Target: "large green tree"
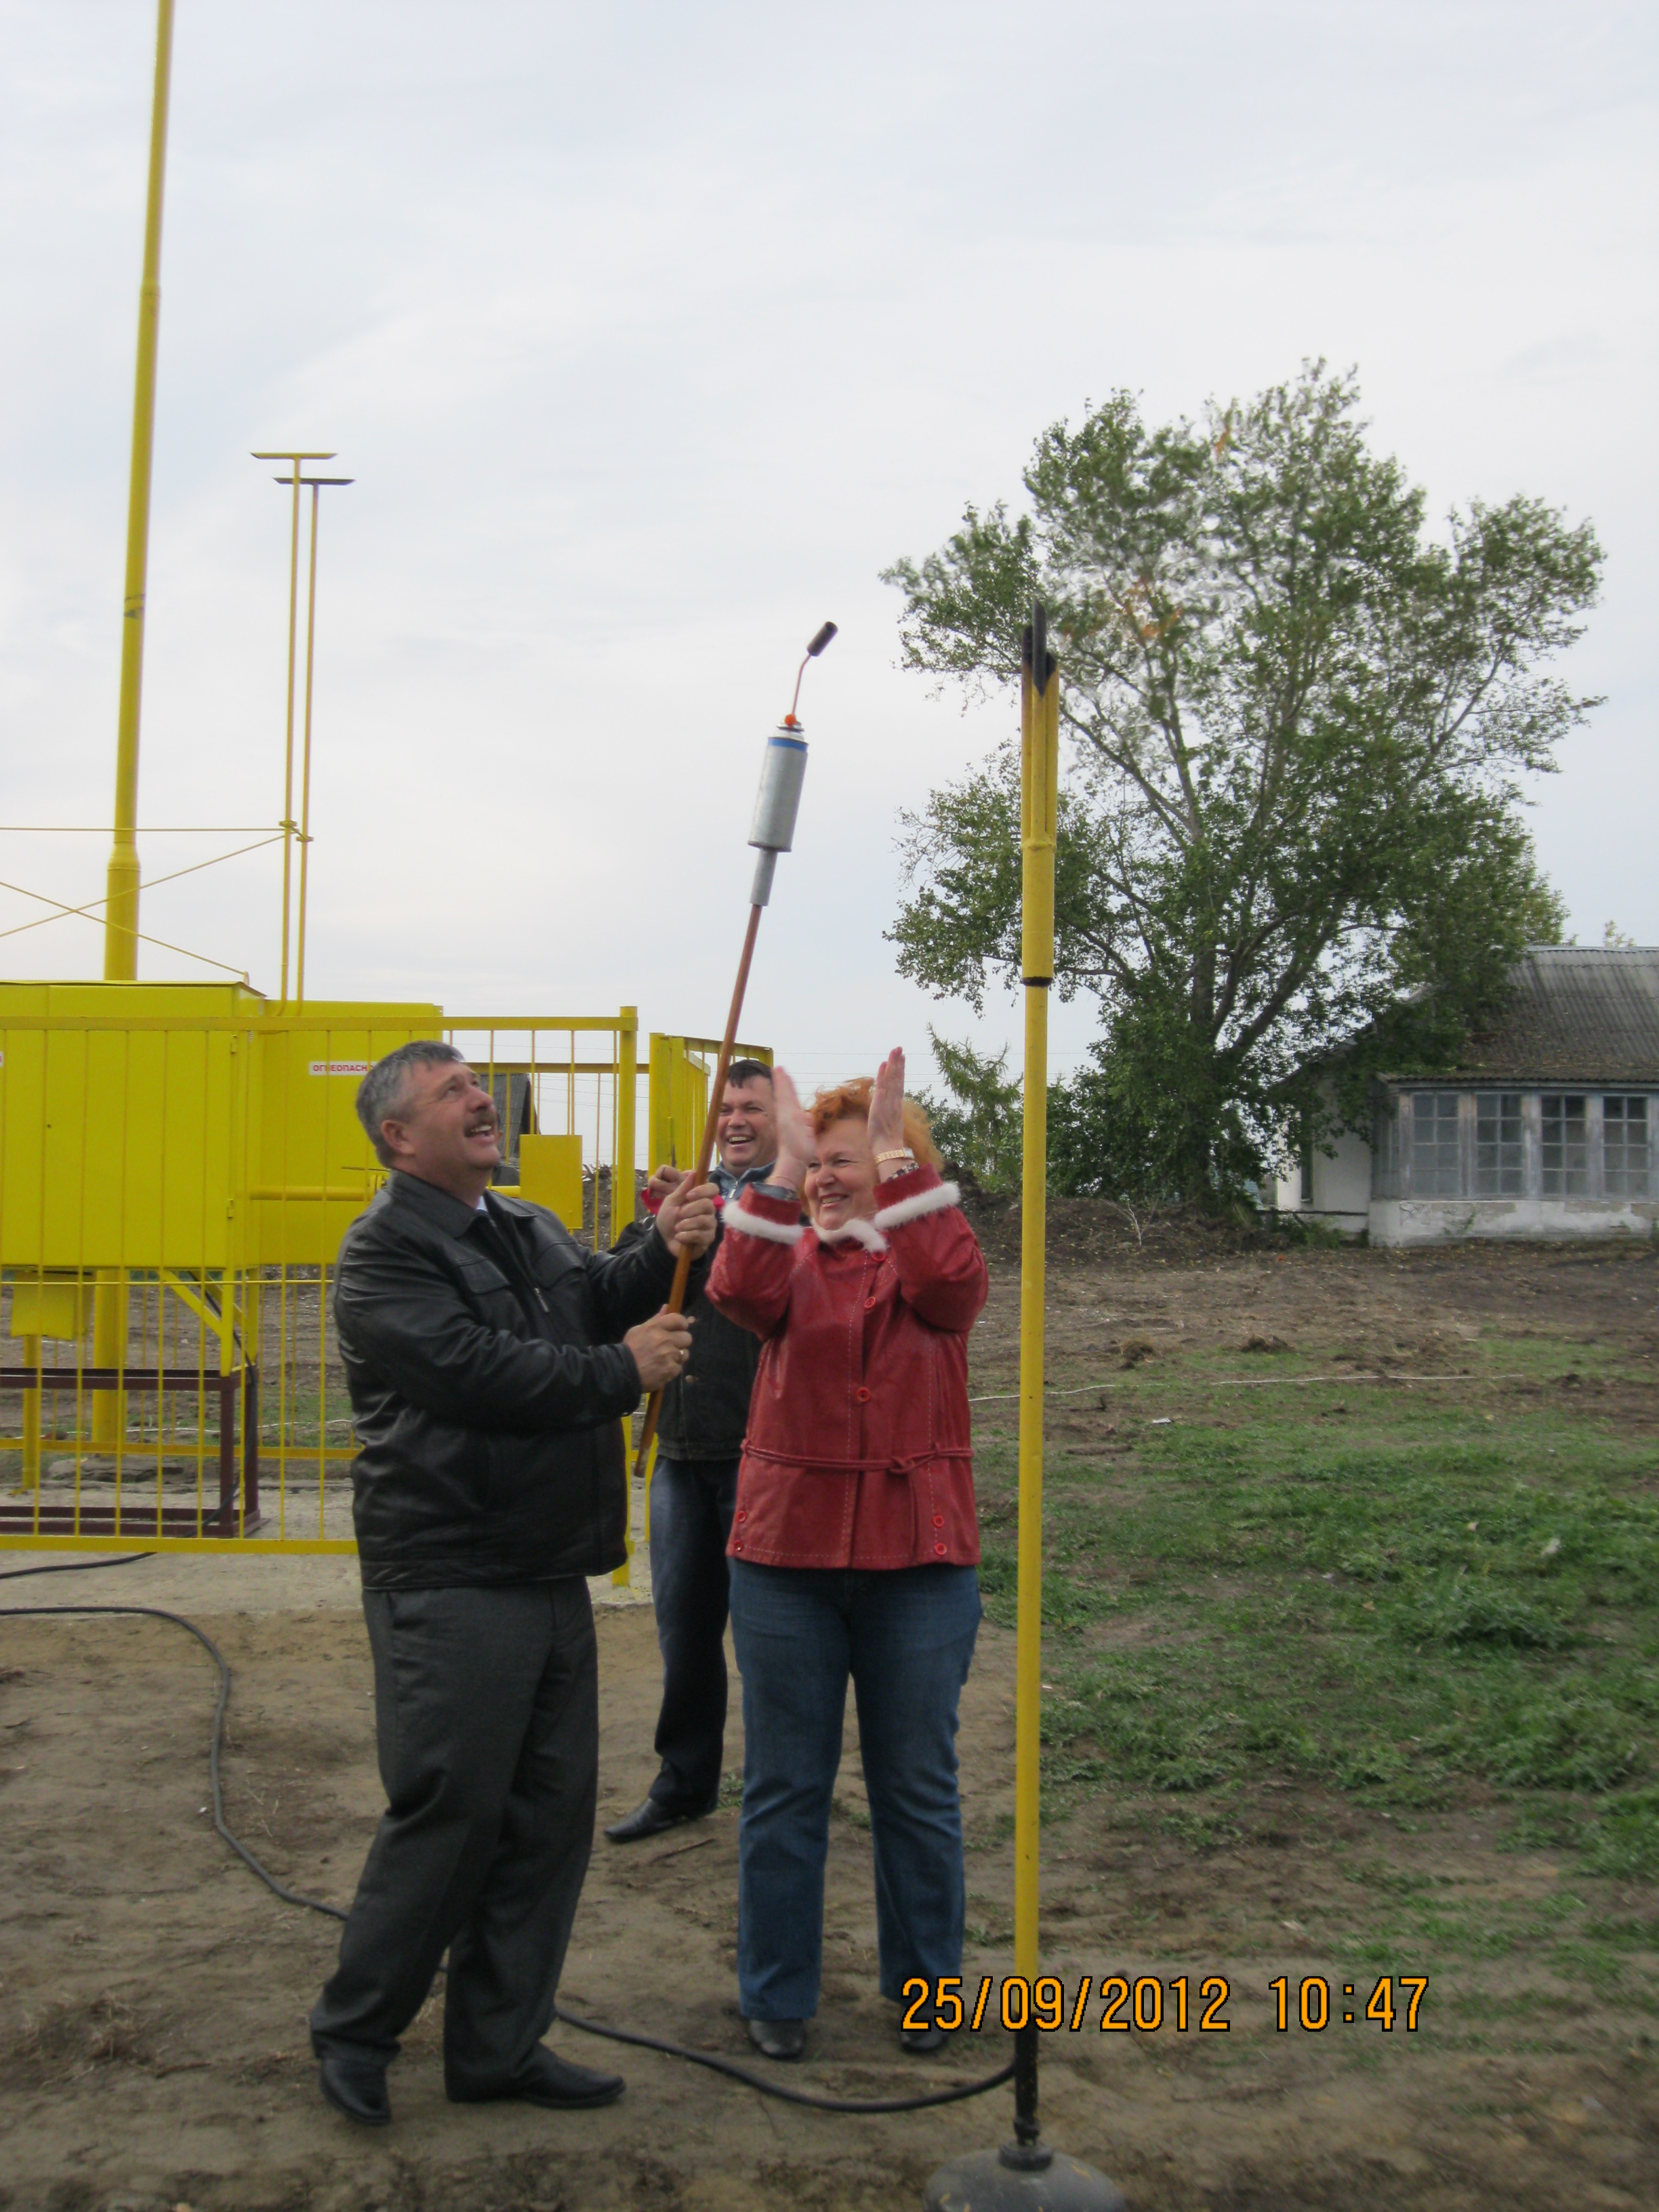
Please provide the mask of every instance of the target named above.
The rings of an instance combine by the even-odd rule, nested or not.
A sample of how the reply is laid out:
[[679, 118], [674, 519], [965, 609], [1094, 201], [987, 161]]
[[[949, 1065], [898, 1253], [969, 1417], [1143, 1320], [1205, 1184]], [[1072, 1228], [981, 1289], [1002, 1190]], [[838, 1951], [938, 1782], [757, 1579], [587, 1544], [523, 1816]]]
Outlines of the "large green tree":
[[[1538, 870], [1520, 806], [1521, 775], [1553, 768], [1556, 745], [1596, 702], [1574, 696], [1541, 665], [1572, 642], [1597, 592], [1601, 555], [1592, 529], [1531, 497], [1470, 505], [1429, 532], [1423, 493], [1368, 445], [1355, 380], [1312, 364], [1294, 382], [1189, 422], [1149, 427], [1128, 394], [1042, 434], [1024, 476], [1030, 512], [973, 509], [940, 550], [884, 572], [904, 592], [904, 663], [975, 696], [1017, 684], [1020, 629], [1033, 597], [1042, 599], [1060, 657], [1067, 760], [1057, 860], [1058, 988], [1098, 995], [1103, 1034], [1079, 1092], [1076, 1158], [1109, 1147], [1096, 1186], [1200, 1194], [1259, 1173], [1293, 1122], [1322, 1138], [1357, 1112], [1371, 1068], [1443, 1059], [1498, 994], [1521, 947], [1559, 936], [1562, 912]], [[1013, 742], [905, 821], [908, 896], [892, 931], [902, 972], [978, 1008], [989, 981], [1018, 981], [1019, 922], [1018, 769]], [[1334, 1106], [1314, 1067], [1335, 1043], [1352, 1041]]]

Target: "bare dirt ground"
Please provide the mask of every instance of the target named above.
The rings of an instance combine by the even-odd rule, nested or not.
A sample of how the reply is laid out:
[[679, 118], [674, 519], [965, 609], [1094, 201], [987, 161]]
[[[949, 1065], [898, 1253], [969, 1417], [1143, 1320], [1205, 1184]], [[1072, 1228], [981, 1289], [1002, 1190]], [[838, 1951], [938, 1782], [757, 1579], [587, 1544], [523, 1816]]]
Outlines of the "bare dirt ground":
[[[0, 2205], [15, 2212], [307, 2208], [307, 2212], [586, 2212], [586, 2207], [914, 2207], [940, 2160], [1006, 2137], [1009, 2094], [903, 2118], [833, 2118], [784, 2106], [661, 2056], [623, 2052], [629, 2094], [610, 2111], [559, 2118], [518, 2107], [451, 2108], [441, 2097], [434, 2008], [417, 2021], [392, 2078], [396, 2124], [384, 2136], [356, 2133], [318, 2100], [302, 2022], [335, 1947], [331, 1923], [277, 1903], [224, 1850], [204, 1814], [211, 1670], [198, 1646], [161, 1621], [90, 1618], [0, 1624]], [[1558, 1871], [1540, 1853], [1495, 1853], [1461, 1818], [1407, 1841], [1383, 1814], [1288, 1796], [1222, 1850], [1073, 1816], [1045, 1837], [1045, 1965], [1073, 1991], [1082, 1973], [1225, 1974], [1233, 1986], [1227, 2035], [1095, 2033], [1044, 2039], [1044, 2124], [1052, 2141], [1111, 2172], [1135, 2209], [1635, 2207], [1659, 2204], [1659, 2121], [1651, 2021], [1589, 1985], [1559, 1987], [1553, 2015], [1516, 2039], [1454, 2032], [1275, 2033], [1267, 1980], [1330, 1967], [1307, 1931], [1339, 1911], [1356, 1838], [1373, 1863], [1437, 1850], [1462, 1883], [1500, 1897], [1545, 1887]], [[1640, 1360], [1659, 1354], [1653, 1257], [1570, 1249], [1406, 1255], [1241, 1249], [1078, 1217], [1054, 1275], [1051, 1382], [1084, 1385], [1176, 1343], [1236, 1351], [1276, 1338], [1364, 1372], [1448, 1370], [1474, 1333], [1569, 1337]], [[198, 1561], [7, 1583], [0, 1605], [92, 1601], [176, 1605], [219, 1639], [237, 1674], [227, 1748], [229, 1818], [282, 1880], [338, 1902], [348, 1899], [378, 1810], [368, 1655], [347, 1563]], [[628, 1850], [598, 1843], [561, 1998], [570, 2008], [740, 2057], [732, 1972], [737, 1812], [728, 1806], [706, 1823]], [[893, 2010], [878, 1998], [868, 1849], [851, 1727], [830, 1866], [824, 2000], [800, 2086], [878, 2098], [992, 2070], [1008, 2046], [994, 2027], [927, 2062], [897, 2054]], [[1010, 1972], [1012, 1638], [988, 1624], [963, 1705], [964, 1801], [970, 1829], [969, 1978]], [[659, 1674], [648, 1607], [603, 1609], [601, 1822], [632, 1807], [648, 1784]], [[1012, 1388], [1016, 1284], [1006, 1260], [975, 1346], [975, 1394]], [[1652, 1385], [1589, 1380], [1596, 1412], [1656, 1431]], [[1086, 1396], [1055, 1403], [1050, 1444], [1093, 1435], [1100, 1419]], [[557, 2028], [560, 2048], [602, 2063], [615, 2049]], [[1435, 1960], [1399, 1959], [1396, 1972], [1436, 1972]], [[987, 1234], [1005, 1255], [1012, 1223]]]

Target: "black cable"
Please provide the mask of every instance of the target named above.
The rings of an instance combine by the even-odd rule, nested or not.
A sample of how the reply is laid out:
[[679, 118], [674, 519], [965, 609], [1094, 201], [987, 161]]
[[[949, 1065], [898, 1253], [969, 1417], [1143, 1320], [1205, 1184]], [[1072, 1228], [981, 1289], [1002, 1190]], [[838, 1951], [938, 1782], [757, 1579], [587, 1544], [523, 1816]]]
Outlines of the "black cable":
[[828, 2112], [854, 2114], [879, 2114], [907, 2112], [964, 2100], [1004, 2084], [1012, 2077], [1016, 2067], [1013, 2060], [993, 2075], [949, 2088], [905, 2099], [887, 2100], [835, 2099], [792, 2088], [772, 2078], [765, 2078], [731, 2060], [632, 2031], [607, 2027], [568, 2013], [556, 2005], [556, 2018], [584, 2032], [676, 2057], [733, 2078], [769, 2096]]
[[150, 1617], [166, 1620], [190, 1633], [208, 1652], [218, 1672], [218, 1686], [210, 1736], [210, 1775], [214, 1826], [217, 1833], [265, 1886], [283, 1901], [343, 1921], [347, 1915], [339, 1908], [291, 1890], [277, 1881], [229, 1828], [224, 1816], [221, 1764], [223, 1723], [231, 1689], [232, 1672], [218, 1646], [204, 1631], [184, 1616], [159, 1607], [135, 1605], [102, 1604], [77, 1606], [9, 1607], [0, 1608], [0, 1617], [34, 1617], [88, 1613]]
[[131, 1554], [58, 1562], [0, 1572], [0, 1580], [68, 1571], [81, 1571], [121, 1566], [155, 1557], [150, 1552]]
[[[836, 2099], [793, 2088], [724, 2057], [632, 2031], [605, 2026], [556, 2007], [556, 2018], [579, 2031], [671, 2056], [735, 2079], [768, 2096], [825, 2112], [864, 2115], [905, 2112], [961, 2101], [1001, 2086], [1014, 2075], [1014, 2061], [987, 2077], [914, 2097], [888, 2100]], [[207, 1651], [217, 1669], [218, 1685], [210, 1735], [210, 1778], [215, 1831], [251, 1870], [279, 1899], [342, 1922], [348, 1917], [341, 1908], [289, 1889], [273, 1876], [229, 1828], [224, 1816], [221, 1765], [223, 1726], [233, 1679], [230, 1667], [212, 1638], [186, 1617], [160, 1607], [137, 1605], [92, 1604], [81, 1606], [0, 1607], [0, 1618], [100, 1614], [150, 1617], [166, 1620], [191, 1635]], [[148, 1553], [85, 1563], [89, 1565], [125, 1565]], [[0, 1580], [19, 1574], [65, 1571], [49, 1567], [11, 1571]]]

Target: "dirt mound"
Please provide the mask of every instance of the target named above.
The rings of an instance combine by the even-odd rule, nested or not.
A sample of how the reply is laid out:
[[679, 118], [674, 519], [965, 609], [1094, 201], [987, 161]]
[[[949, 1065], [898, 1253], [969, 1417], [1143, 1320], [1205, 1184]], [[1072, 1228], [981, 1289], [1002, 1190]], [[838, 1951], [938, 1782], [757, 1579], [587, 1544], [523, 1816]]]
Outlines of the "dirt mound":
[[[1101, 1262], [1133, 1266], [1199, 1265], [1246, 1251], [1288, 1246], [1287, 1237], [1264, 1226], [1246, 1209], [1216, 1213], [1189, 1205], [1140, 1208], [1120, 1200], [1051, 1196], [1047, 1204], [1047, 1253], [1050, 1263]], [[968, 1177], [963, 1182], [963, 1206], [988, 1256], [999, 1261], [1018, 1263], [1023, 1208], [1018, 1197], [981, 1191]]]

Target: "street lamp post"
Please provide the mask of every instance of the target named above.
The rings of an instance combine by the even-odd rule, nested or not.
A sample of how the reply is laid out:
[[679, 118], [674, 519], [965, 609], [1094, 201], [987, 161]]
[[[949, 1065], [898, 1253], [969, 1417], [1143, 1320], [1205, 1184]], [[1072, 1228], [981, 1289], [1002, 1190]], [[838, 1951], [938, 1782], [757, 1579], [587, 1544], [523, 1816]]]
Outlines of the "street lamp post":
[[333, 451], [290, 450], [256, 452], [252, 457], [260, 460], [282, 459], [291, 464], [292, 474], [275, 480], [292, 489], [289, 641], [286, 706], [284, 802], [281, 826], [283, 836], [282, 918], [279, 1003], [289, 1004], [289, 967], [292, 937], [293, 843], [296, 835], [301, 836], [300, 997], [303, 995], [304, 903], [306, 878], [305, 831], [295, 817], [295, 755], [296, 684], [298, 660], [298, 599], [301, 492], [303, 484], [313, 488], [310, 564], [310, 601], [307, 628], [302, 810], [308, 813], [313, 641], [314, 631], [318, 485], [352, 481], [304, 477], [300, 468], [301, 462], [334, 458]]
[[304, 694], [299, 878], [295, 972], [295, 1000], [299, 1004], [304, 1002], [308, 879], [309, 826], [319, 522], [320, 489], [349, 485], [354, 479], [309, 477], [302, 479], [312, 489], [307, 620]]

